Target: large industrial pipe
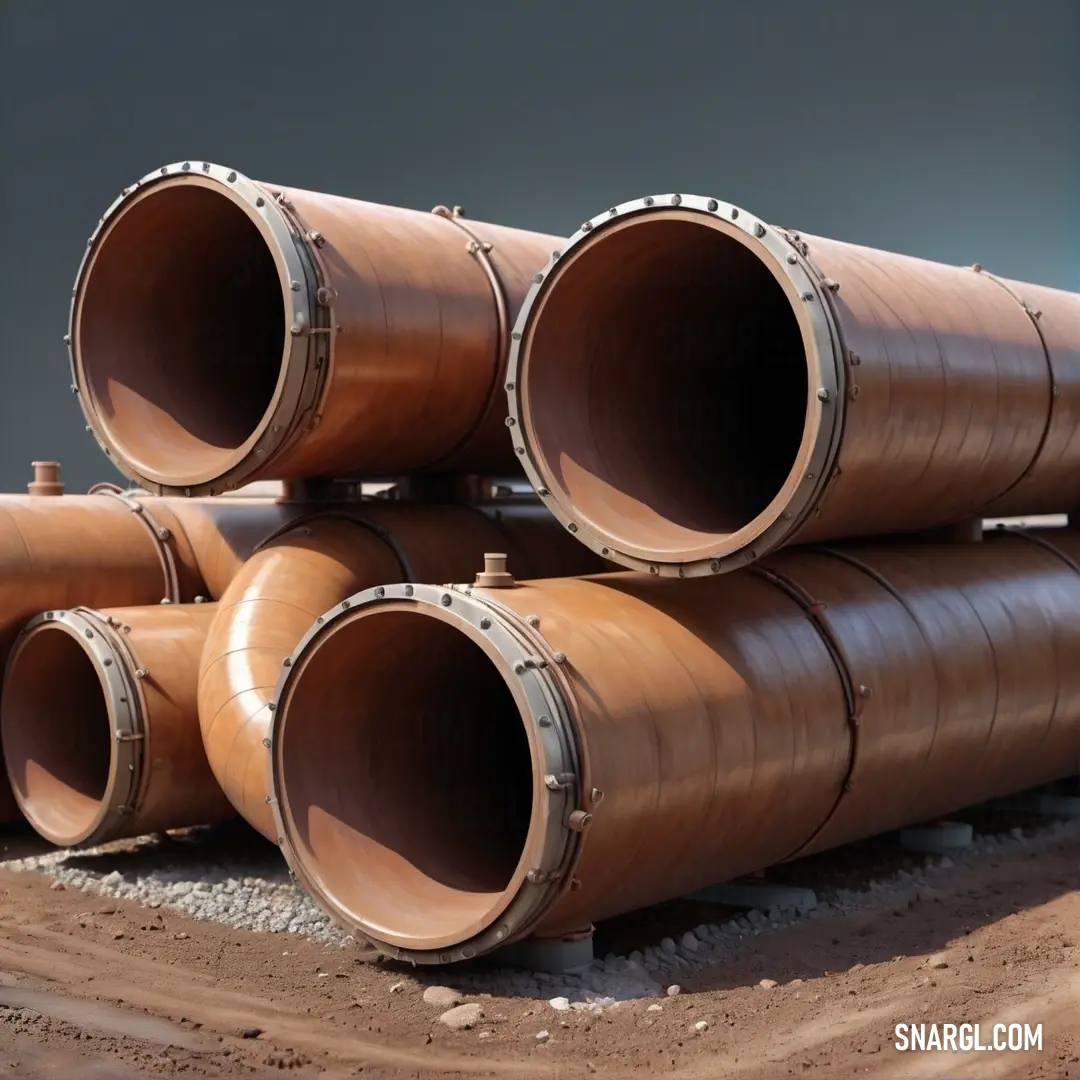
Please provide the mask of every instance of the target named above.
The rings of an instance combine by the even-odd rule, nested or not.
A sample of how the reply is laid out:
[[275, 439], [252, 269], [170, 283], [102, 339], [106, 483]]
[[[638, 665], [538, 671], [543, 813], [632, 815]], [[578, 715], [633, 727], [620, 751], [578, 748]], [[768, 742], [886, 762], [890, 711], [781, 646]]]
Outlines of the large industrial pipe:
[[167, 829], [220, 821], [235, 813], [214, 779], [206, 760], [197, 720], [196, 693], [199, 659], [215, 604], [128, 607], [97, 612], [83, 608], [49, 611], [34, 618], [15, 642], [8, 661], [0, 706], [3, 716], [5, 765], [21, 812], [42, 836], [60, 846], [90, 845]]
[[1080, 508], [1080, 295], [996, 278], [978, 268], [958, 268], [771, 227], [749, 212], [716, 200], [670, 194], [623, 204], [586, 223], [537, 276], [517, 321], [507, 377], [510, 432], [526, 471], [558, 519], [584, 543], [621, 565], [661, 575], [693, 576], [724, 572], [793, 542], [929, 529], [973, 517], [1074, 511]]
[[552, 237], [471, 221], [441, 207], [425, 213], [255, 182], [230, 169], [196, 161], [163, 167], [124, 191], [93, 233], [75, 287], [69, 339], [75, 385], [88, 422], [105, 450], [124, 473], [156, 493], [215, 494], [259, 478], [397, 474], [424, 468], [496, 475], [521, 472], [505, 434], [502, 395], [510, 325], [534, 272], [561, 242]]
[[778, 553], [752, 568], [694, 586], [632, 573], [536, 582], [501, 589], [399, 585], [367, 590], [324, 614], [289, 659], [277, 694], [269, 754], [278, 836], [291, 868], [324, 908], [389, 954], [426, 964], [468, 958], [530, 933], [549, 937], [807, 852], [829, 847], [1080, 771], [1080, 537], [999, 535], [976, 544], [804, 548]]
[[[94, 608], [128, 605], [191, 602], [200, 596], [216, 599], [260, 540], [313, 508], [258, 498], [163, 499], [143, 494], [125, 494], [106, 488], [94, 495], [64, 495], [57, 463], [38, 462], [28, 495], [0, 495], [0, 670], [16, 635], [30, 618], [42, 612], [79, 604]], [[0, 772], [0, 824], [19, 816], [5, 778]]]
[[450, 581], [470, 577], [482, 564], [484, 552], [503, 552], [532, 576], [557, 576], [601, 570], [603, 562], [572, 540], [541, 506], [519, 505], [479, 507], [369, 503], [344, 513], [311, 517], [265, 544], [242, 568], [224, 594], [204, 648], [199, 679], [198, 710], [207, 756], [219, 783], [234, 806], [252, 826], [268, 837], [276, 837], [268, 793], [265, 741], [270, 724], [273, 694], [282, 666], [317, 616], [357, 592], [388, 580]]

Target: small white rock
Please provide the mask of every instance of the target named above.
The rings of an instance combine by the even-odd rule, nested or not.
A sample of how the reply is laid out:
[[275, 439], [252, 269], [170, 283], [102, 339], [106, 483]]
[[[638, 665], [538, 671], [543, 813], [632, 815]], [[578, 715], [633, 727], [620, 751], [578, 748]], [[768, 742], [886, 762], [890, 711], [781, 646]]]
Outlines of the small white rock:
[[681, 992], [681, 987], [677, 984], [668, 985], [666, 992], [667, 996], [672, 997], [678, 996]]
[[478, 1035], [478, 1039], [483, 1040], [490, 1039], [493, 1034], [491, 1031], [484, 1030], [486, 1031], [481, 1031]]
[[540, 1031], [535, 1036], [536, 1043], [545, 1043], [549, 1040], [550, 1036], [549, 1032], [545, 1029]]
[[663, 1005], [656, 1003], [648, 1005], [646, 1011], [648, 1012], [657, 1013], [663, 1011]]
[[694, 1029], [696, 1033], [701, 1034], [705, 1032], [709, 1029], [709, 1025], [707, 1021], [701, 1020], [694, 1024]]
[[389, 989], [390, 994], [397, 993], [403, 991], [407, 984], [403, 981], [393, 984]]
[[775, 988], [780, 984], [775, 980], [766, 978], [761, 980], [758, 985], [764, 989], [771, 989]]
[[557, 1011], [568, 1011], [570, 1008], [570, 1003], [568, 998], [564, 996], [561, 996], [550, 999], [548, 1003], [550, 1007]]
[[448, 1009], [462, 1003], [463, 999], [461, 994], [449, 987], [436, 985], [425, 988], [422, 997], [426, 1004], [444, 1009]]
[[458, 1031], [471, 1029], [483, 1016], [482, 1007], [474, 1002], [457, 1006], [443, 1013], [439, 1018], [440, 1022], [452, 1030]]

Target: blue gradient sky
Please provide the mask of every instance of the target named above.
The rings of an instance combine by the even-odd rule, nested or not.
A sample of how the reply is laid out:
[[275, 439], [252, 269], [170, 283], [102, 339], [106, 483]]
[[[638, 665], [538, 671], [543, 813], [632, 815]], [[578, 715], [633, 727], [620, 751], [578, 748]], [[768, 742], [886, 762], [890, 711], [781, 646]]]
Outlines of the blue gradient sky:
[[263, 179], [426, 209], [439, 202], [464, 204], [470, 216], [563, 233], [607, 204], [653, 191], [690, 190], [735, 201], [780, 224], [951, 262], [977, 262], [1010, 276], [1080, 290], [1080, 7], [1075, 0], [916, 0], [894, 5], [861, 0], [643, 3], [638, 0], [428, 0], [323, 0], [310, 6], [276, 0], [145, 2], [0, 0], [0, 84], [3, 90], [3, 314], [0, 330], [0, 489], [22, 486], [33, 457], [60, 457], [73, 490], [112, 473], [87, 433], [71, 394], [62, 341], [70, 288], [88, 233], [120, 188], [158, 164], [186, 157], [210, 158]]

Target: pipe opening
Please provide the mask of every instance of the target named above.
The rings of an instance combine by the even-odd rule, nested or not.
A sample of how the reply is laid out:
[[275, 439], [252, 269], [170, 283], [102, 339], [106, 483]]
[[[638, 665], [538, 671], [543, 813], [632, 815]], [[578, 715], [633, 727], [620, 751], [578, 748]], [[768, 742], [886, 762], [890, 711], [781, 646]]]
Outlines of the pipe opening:
[[533, 785], [530, 746], [508, 684], [482, 649], [455, 626], [415, 610], [383, 609], [337, 624], [294, 672], [276, 754], [280, 781], [279, 800], [290, 824], [296, 858], [317, 888], [373, 935], [403, 945], [433, 947], [466, 939], [497, 916], [522, 856], [531, 819]]
[[252, 438], [271, 405], [282, 369], [286, 335], [283, 292], [273, 255], [255, 223], [231, 198], [208, 187], [164, 182], [120, 212], [104, 235], [82, 283], [74, 347], [103, 431], [125, 458], [146, 474], [173, 474], [179, 459], [188, 471], [214, 477], [226, 469], [236, 451]]
[[522, 375], [527, 427], [556, 496], [561, 489], [579, 521], [591, 523], [617, 547], [645, 548], [675, 559], [741, 529], [762, 513], [777, 496], [795, 465], [807, 418], [808, 374], [800, 326], [783, 287], [756, 254], [705, 215], [673, 212], [629, 219], [598, 234], [558, 266], [532, 324]]
[[7, 672], [2, 697], [3, 748], [10, 780], [24, 814], [39, 832], [62, 846], [81, 842], [96, 826], [109, 783], [112, 751], [112, 731], [104, 692], [95, 664], [76, 639], [56, 626], [47, 624], [26, 637], [17, 647]]

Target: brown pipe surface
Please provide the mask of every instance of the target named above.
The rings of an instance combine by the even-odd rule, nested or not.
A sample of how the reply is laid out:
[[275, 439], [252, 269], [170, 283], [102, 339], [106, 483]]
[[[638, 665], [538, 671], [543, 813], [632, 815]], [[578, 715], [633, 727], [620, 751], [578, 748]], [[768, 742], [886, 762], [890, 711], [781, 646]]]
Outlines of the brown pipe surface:
[[537, 277], [518, 318], [507, 376], [510, 432], [527, 473], [558, 519], [584, 543], [623, 566], [663, 575], [704, 576], [745, 565], [782, 545], [834, 538], [926, 530], [974, 517], [1075, 511], [1080, 505], [1080, 295], [996, 278], [978, 268], [961, 268], [779, 229], [730, 204], [688, 196], [659, 196], [622, 205], [587, 223]]
[[6, 769], [20, 809], [39, 834], [59, 846], [93, 845], [116, 839], [222, 820], [235, 814], [214, 778], [205, 757], [197, 717], [196, 692], [199, 660], [215, 604], [124, 607], [96, 612], [85, 608], [45, 612], [30, 622], [11, 650], [0, 703]]
[[993, 535], [973, 545], [866, 545], [788, 550], [742, 572], [688, 585], [635, 573], [543, 581], [502, 589], [394, 585], [359, 594], [309, 631], [282, 673], [269, 750], [276, 822], [289, 865], [324, 908], [389, 954], [427, 964], [467, 958], [528, 934], [556, 935], [802, 854], [891, 829], [1080, 771], [1080, 538], [1047, 531], [1037, 535]]
[[506, 552], [511, 569], [528, 576], [565, 575], [602, 569], [601, 561], [571, 539], [541, 506], [473, 507], [371, 502], [338, 514], [315, 516], [270, 541], [247, 561], [223, 596], [204, 648], [199, 679], [198, 709], [207, 756], [218, 782], [241, 815], [264, 836], [276, 838], [268, 794], [264, 741], [269, 728], [272, 698], [283, 664], [314, 620], [358, 591], [388, 580], [453, 581], [482, 570], [485, 552]]
[[123, 472], [156, 493], [215, 494], [261, 478], [396, 474], [424, 468], [500, 475], [521, 470], [505, 433], [502, 395], [510, 325], [535, 270], [561, 242], [552, 237], [468, 220], [447, 211], [425, 213], [259, 183], [220, 166], [197, 162], [165, 167], [139, 181], [112, 205], [92, 237], [76, 284], [69, 339], [75, 385], [88, 422], [104, 449]]
[[[204, 499], [166, 499], [106, 491], [92, 495], [0, 495], [0, 666], [4, 663], [10, 646], [26, 621], [44, 611], [83, 605], [91, 608], [193, 601], [199, 596], [217, 599], [259, 540], [312, 508], [247, 497]], [[0, 774], [0, 823], [16, 819], [18, 813], [5, 778]]]

